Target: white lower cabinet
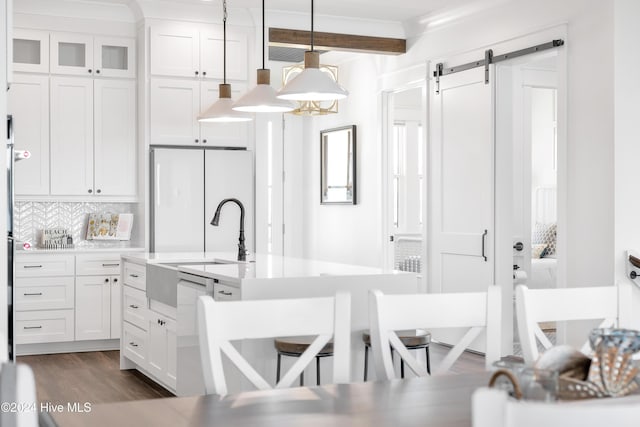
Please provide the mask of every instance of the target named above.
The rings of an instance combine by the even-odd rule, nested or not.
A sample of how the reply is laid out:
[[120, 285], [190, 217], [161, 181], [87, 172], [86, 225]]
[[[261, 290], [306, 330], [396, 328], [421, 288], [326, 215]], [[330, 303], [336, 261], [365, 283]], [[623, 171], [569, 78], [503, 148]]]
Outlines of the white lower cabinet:
[[147, 368], [150, 373], [170, 387], [175, 389], [176, 385], [177, 358], [176, 355], [177, 350], [176, 345], [176, 320], [169, 317], [149, 309], [148, 315]]
[[74, 337], [74, 309], [68, 309], [66, 310], [47, 310], [15, 312], [15, 323], [14, 327], [16, 344], [31, 344], [57, 342], [73, 341]]
[[118, 276], [77, 276], [76, 281], [76, 340], [89, 340], [119, 338], [120, 334], [120, 288]]
[[146, 368], [147, 352], [147, 333], [146, 331], [131, 324], [125, 321], [123, 324], [123, 336], [121, 342], [121, 350], [123, 355], [143, 368]]

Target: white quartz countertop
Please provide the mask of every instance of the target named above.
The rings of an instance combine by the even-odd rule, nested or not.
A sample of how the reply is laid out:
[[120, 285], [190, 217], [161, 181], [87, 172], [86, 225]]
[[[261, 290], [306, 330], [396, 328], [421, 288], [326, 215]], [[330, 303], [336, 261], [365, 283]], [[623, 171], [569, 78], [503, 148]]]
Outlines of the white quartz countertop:
[[141, 247], [134, 247], [114, 246], [110, 247], [106, 246], [77, 246], [73, 248], [63, 249], [49, 249], [33, 248], [26, 250], [16, 248], [15, 255], [31, 255], [54, 254], [60, 253], [61, 254], [74, 254], [97, 253], [114, 253], [141, 252], [145, 249]]
[[[142, 264], [151, 263], [166, 263], [177, 264], [180, 271], [204, 277], [213, 278], [238, 284], [246, 280], [304, 278], [328, 276], [345, 276], [394, 275], [416, 274], [394, 270], [354, 265], [264, 254], [254, 254], [248, 257], [248, 262], [240, 263], [236, 261], [237, 254], [228, 252], [212, 252], [210, 253], [153, 253], [131, 254], [123, 256], [126, 260]], [[218, 262], [222, 264], [192, 264], [200, 261], [206, 263]], [[187, 265], [179, 265], [180, 262], [191, 263]]]

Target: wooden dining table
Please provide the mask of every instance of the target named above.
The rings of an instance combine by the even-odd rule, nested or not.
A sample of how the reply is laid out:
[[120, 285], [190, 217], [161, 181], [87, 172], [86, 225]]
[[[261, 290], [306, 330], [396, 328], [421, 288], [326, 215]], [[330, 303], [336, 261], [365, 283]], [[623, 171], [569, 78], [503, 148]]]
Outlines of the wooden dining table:
[[398, 380], [305, 387], [260, 391], [252, 391], [221, 397], [216, 395], [162, 398], [158, 399], [92, 405], [89, 412], [64, 412], [49, 414], [59, 427], [77, 427], [172, 426], [284, 427], [288, 426], [321, 427], [385, 427], [419, 426], [424, 427], [471, 427], [471, 396], [474, 390], [487, 384], [490, 377], [490, 372], [472, 374], [448, 375]]

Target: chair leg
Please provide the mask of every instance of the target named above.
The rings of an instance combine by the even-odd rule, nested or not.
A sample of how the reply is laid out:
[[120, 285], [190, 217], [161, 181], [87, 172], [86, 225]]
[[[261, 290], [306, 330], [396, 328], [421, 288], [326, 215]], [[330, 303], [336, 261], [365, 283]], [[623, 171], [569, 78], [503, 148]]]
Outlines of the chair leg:
[[365, 383], [367, 381], [368, 367], [368, 346], [365, 345], [364, 364], [364, 379]]
[[320, 359], [317, 355], [316, 357], [316, 370], [317, 382], [317, 386], [321, 385], [320, 384]]
[[426, 365], [428, 374], [431, 375], [430, 362], [430, 357], [429, 346], [427, 346], [426, 349]]
[[401, 369], [401, 378], [404, 378], [404, 362], [402, 358], [401, 359], [400, 363]]
[[281, 355], [278, 351], [277, 358], [277, 367], [276, 380], [276, 384], [280, 381], [281, 365]]

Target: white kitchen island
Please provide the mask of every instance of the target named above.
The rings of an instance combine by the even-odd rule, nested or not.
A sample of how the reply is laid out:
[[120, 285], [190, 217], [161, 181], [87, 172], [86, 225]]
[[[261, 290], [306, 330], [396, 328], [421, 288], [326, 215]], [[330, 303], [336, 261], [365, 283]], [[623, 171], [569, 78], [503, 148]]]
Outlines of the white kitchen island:
[[[140, 264], [170, 264], [206, 262], [217, 262], [221, 264], [196, 264], [176, 265], [180, 282], [176, 284], [177, 303], [175, 309], [175, 330], [176, 354], [175, 388], [168, 386], [179, 395], [201, 394], [203, 390], [196, 322], [196, 301], [198, 296], [208, 294], [219, 300], [241, 300], [329, 296], [342, 289], [351, 292], [352, 310], [351, 328], [352, 332], [352, 381], [362, 381], [363, 371], [364, 346], [361, 337], [362, 331], [368, 329], [368, 290], [379, 289], [386, 293], [417, 293], [419, 286], [415, 273], [294, 258], [260, 254], [251, 257], [249, 262], [238, 263], [233, 253], [209, 253], [205, 254], [143, 254], [126, 256], [125, 261]], [[268, 381], [275, 384], [276, 354], [272, 340], [258, 340], [238, 343], [242, 353]], [[148, 309], [153, 313], [159, 309], [161, 313], [170, 314], [171, 307], [148, 298]], [[238, 391], [248, 385], [238, 377], [231, 374], [228, 379], [230, 392]], [[331, 361], [321, 360], [322, 379], [325, 384], [331, 377]], [[306, 381], [315, 381], [315, 367], [311, 366], [305, 376]], [[283, 357], [283, 373], [294, 362], [289, 358]], [[123, 351], [123, 368], [134, 367]], [[148, 375], [150, 367], [136, 366]], [[147, 344], [147, 353], [153, 350], [152, 345]], [[147, 288], [154, 286], [147, 277]], [[150, 328], [156, 327], [152, 319]], [[147, 361], [154, 358], [148, 354]], [[126, 302], [122, 305], [126, 311]]]

